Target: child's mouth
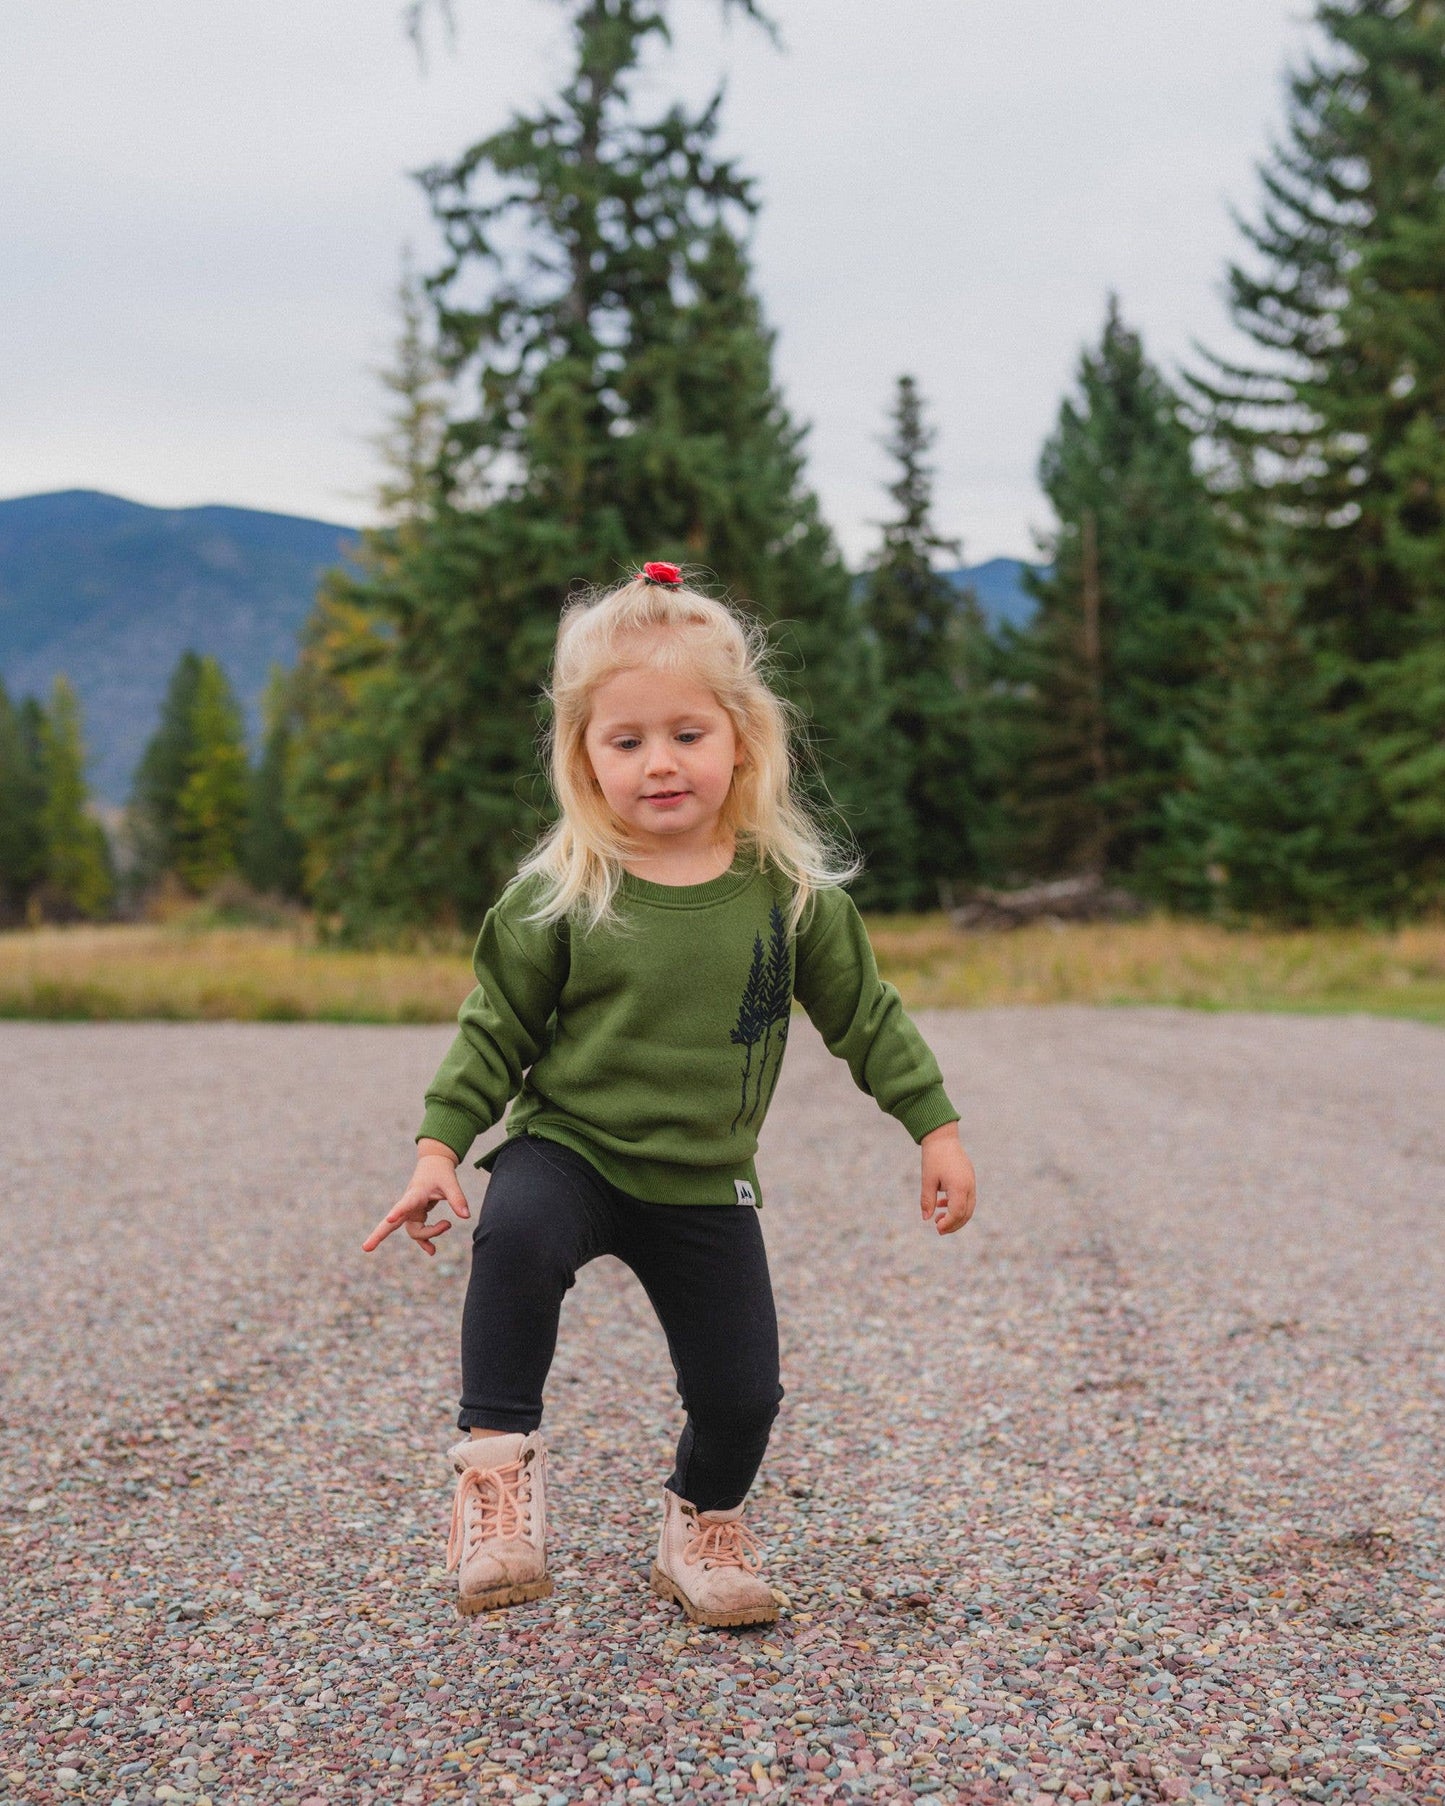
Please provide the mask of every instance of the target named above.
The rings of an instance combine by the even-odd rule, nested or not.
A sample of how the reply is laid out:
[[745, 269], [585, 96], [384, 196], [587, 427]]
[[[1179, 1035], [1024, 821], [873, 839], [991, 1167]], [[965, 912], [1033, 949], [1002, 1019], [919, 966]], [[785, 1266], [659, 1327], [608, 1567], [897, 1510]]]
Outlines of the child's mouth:
[[645, 795], [643, 800], [656, 804], [665, 804], [680, 800], [686, 796], [687, 792], [665, 792], [663, 793], [653, 793]]

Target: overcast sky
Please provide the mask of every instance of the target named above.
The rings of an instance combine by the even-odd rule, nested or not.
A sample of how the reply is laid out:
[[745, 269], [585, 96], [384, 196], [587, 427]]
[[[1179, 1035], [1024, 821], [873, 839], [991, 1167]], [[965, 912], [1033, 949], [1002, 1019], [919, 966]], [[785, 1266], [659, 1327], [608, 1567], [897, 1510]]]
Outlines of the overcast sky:
[[[1221, 277], [1239, 242], [1229, 208], [1255, 209], [1254, 167], [1282, 119], [1282, 73], [1309, 40], [1303, 0], [776, 0], [784, 52], [738, 21], [723, 30], [711, 0], [674, 0], [676, 47], [649, 66], [648, 94], [701, 96], [726, 74], [725, 143], [759, 179], [764, 209], [753, 240], [757, 274], [790, 407], [811, 425], [810, 475], [850, 556], [870, 545], [887, 465], [877, 443], [896, 374], [917, 375], [938, 423], [939, 517], [971, 559], [1028, 552], [1047, 515], [1033, 472], [1082, 342], [1096, 334], [1111, 286], [1157, 359], [1174, 368], [1196, 340], [1229, 347]], [[368, 519], [383, 398], [374, 372], [389, 360], [402, 246], [425, 268], [436, 243], [411, 171], [453, 154], [556, 86], [568, 65], [563, 11], [555, 0], [455, 0], [460, 32], [454, 51], [435, 33], [424, 69], [404, 37], [395, 0], [3, 0], [0, 29], [6, 96], [0, 115], [0, 495], [92, 486], [164, 506], [220, 501], [355, 522]]]

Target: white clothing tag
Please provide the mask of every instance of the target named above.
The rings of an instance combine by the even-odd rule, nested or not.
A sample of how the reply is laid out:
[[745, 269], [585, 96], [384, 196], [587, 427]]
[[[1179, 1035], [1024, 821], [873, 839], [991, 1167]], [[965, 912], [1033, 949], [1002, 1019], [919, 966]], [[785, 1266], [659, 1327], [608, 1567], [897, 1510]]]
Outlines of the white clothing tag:
[[738, 1205], [756, 1206], [756, 1199], [754, 1189], [750, 1182], [743, 1180], [735, 1180], [736, 1201]]

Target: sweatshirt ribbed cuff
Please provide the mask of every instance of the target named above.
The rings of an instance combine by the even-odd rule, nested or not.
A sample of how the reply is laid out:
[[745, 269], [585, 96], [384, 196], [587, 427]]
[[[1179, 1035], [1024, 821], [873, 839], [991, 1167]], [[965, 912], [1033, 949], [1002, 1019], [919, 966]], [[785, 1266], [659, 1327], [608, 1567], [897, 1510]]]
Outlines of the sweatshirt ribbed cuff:
[[428, 1100], [421, 1125], [414, 1139], [429, 1138], [441, 1141], [457, 1154], [459, 1162], [463, 1160], [477, 1135], [482, 1132], [484, 1126], [467, 1112], [441, 1102]]
[[952, 1105], [941, 1084], [910, 1101], [905, 1107], [894, 1113], [916, 1142], [920, 1142], [925, 1135], [937, 1128], [960, 1120], [960, 1114]]

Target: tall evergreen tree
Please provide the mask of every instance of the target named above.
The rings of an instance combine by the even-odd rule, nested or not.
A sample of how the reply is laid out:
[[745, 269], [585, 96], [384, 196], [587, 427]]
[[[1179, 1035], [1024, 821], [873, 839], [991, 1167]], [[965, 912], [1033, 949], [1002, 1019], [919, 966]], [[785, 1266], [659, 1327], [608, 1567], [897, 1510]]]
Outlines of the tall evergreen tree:
[[103, 914], [113, 898], [114, 880], [108, 842], [101, 824], [87, 812], [86, 759], [78, 700], [67, 679], [56, 677], [41, 731], [41, 769], [44, 793], [40, 819], [45, 863], [40, 896], [45, 913], [59, 919], [96, 918]]
[[189, 735], [183, 762], [183, 780], [174, 805], [175, 871], [186, 887], [202, 894], [238, 868], [250, 788], [250, 776], [241, 711], [222, 668], [213, 657], [202, 657], [188, 721]]
[[1306, 619], [1323, 630], [1323, 644], [1359, 661], [1395, 657], [1439, 632], [1445, 592], [1445, 458], [1440, 451], [1445, 409], [1445, 109], [1445, 10], [1434, 0], [1324, 0], [1316, 12], [1326, 45], [1291, 81], [1287, 133], [1261, 174], [1265, 199], [1259, 224], [1244, 227], [1256, 265], [1230, 269], [1234, 321], [1266, 355], [1254, 368], [1216, 360], [1214, 378], [1196, 383], [1211, 410], [1215, 429], [1253, 489], [1240, 496], [1282, 527], [1301, 575]]
[[381, 381], [393, 400], [385, 430], [374, 440], [385, 470], [377, 498], [383, 520], [401, 528], [427, 518], [436, 493], [437, 468], [445, 437], [447, 412], [443, 381], [426, 294], [407, 251], [397, 295], [401, 324], [393, 366], [381, 372]]
[[131, 884], [142, 891], [176, 868], [179, 855], [178, 822], [179, 797], [188, 775], [188, 762], [192, 749], [194, 707], [201, 680], [201, 657], [191, 649], [182, 653], [169, 679], [156, 730], [146, 746], [135, 771], [127, 816], [127, 831], [132, 853]]
[[1009, 863], [1037, 873], [1081, 869], [1125, 875], [1147, 887], [1163, 828], [1162, 802], [1180, 779], [1185, 745], [1203, 717], [1220, 613], [1218, 530], [1211, 500], [1193, 462], [1193, 441], [1174, 394], [1111, 299], [1101, 342], [1080, 359], [1077, 395], [1066, 399], [1041, 459], [1040, 479], [1059, 524], [1041, 546], [1049, 564], [1028, 579], [1039, 606], [1030, 626], [1012, 639], [1004, 723], [1015, 768], [1009, 803], [1018, 836]]
[[[679, 104], [646, 121], [630, 100], [638, 65], [650, 42], [667, 40], [666, 0], [571, 0], [576, 68], [559, 96], [423, 178], [449, 254], [431, 280], [437, 354], [450, 384], [451, 407], [423, 510], [407, 527], [370, 536], [364, 577], [329, 579], [304, 639], [292, 810], [307, 842], [308, 885], [322, 909], [340, 911], [348, 926], [477, 918], [544, 819], [535, 752], [536, 709], [563, 597], [577, 581], [612, 582], [649, 555], [704, 568], [781, 630], [796, 693], [813, 710], [825, 760], [876, 710], [848, 575], [803, 478], [801, 441], [771, 378], [771, 342], [752, 294], [742, 236], [755, 206], [749, 182], [715, 151], [719, 98], [694, 115]], [[883, 771], [836, 763], [836, 787], [861, 833], [894, 804]]]
[[1445, 722], [1445, 365], [1445, 10], [1434, 0], [1324, 0], [1316, 13], [1325, 44], [1291, 81], [1286, 135], [1261, 173], [1265, 198], [1258, 223], [1245, 229], [1254, 261], [1230, 272], [1234, 318], [1263, 354], [1254, 366], [1216, 360], [1213, 375], [1196, 383], [1228, 462], [1241, 515], [1279, 537], [1299, 580], [1303, 623], [1322, 662], [1335, 743], [1358, 747], [1378, 786], [1372, 825], [1336, 844], [1318, 839], [1315, 885], [1323, 891], [1339, 881], [1369, 909], [1381, 869], [1404, 874], [1416, 905], [1445, 896], [1445, 818], [1438, 801]]
[[260, 759], [252, 778], [240, 859], [243, 876], [257, 891], [298, 900], [302, 897], [304, 845], [287, 812], [286, 791], [294, 730], [293, 711], [288, 674], [278, 666], [272, 668], [263, 707], [265, 730]]
[[902, 764], [900, 780], [906, 808], [896, 817], [895, 843], [884, 863], [885, 901], [896, 907], [936, 907], [939, 884], [977, 876], [979, 795], [975, 755], [976, 703], [986, 638], [977, 604], [934, 566], [937, 557], [962, 558], [960, 543], [940, 535], [933, 520], [933, 469], [927, 458], [935, 439], [914, 377], [899, 377], [886, 447], [898, 468], [887, 490], [897, 512], [884, 525], [882, 545], [865, 574], [862, 608], [879, 651], [887, 702], [886, 735]]
[[37, 699], [27, 697], [14, 706], [0, 681], [0, 923], [12, 924], [25, 919], [31, 902], [44, 875], [45, 849], [43, 828], [44, 782], [42, 763], [42, 735], [43, 713]]
[[1174, 900], [1230, 918], [1264, 917], [1294, 924], [1396, 915], [1408, 896], [1408, 876], [1381, 855], [1374, 829], [1383, 805], [1380, 790], [1337, 702], [1348, 678], [1347, 660], [1319, 646], [1320, 630], [1307, 623], [1297, 575], [1279, 534], [1275, 533], [1230, 589], [1234, 616], [1222, 645], [1225, 676], [1209, 719], [1187, 751], [1182, 786], [1165, 800], [1166, 834], [1162, 876]]

